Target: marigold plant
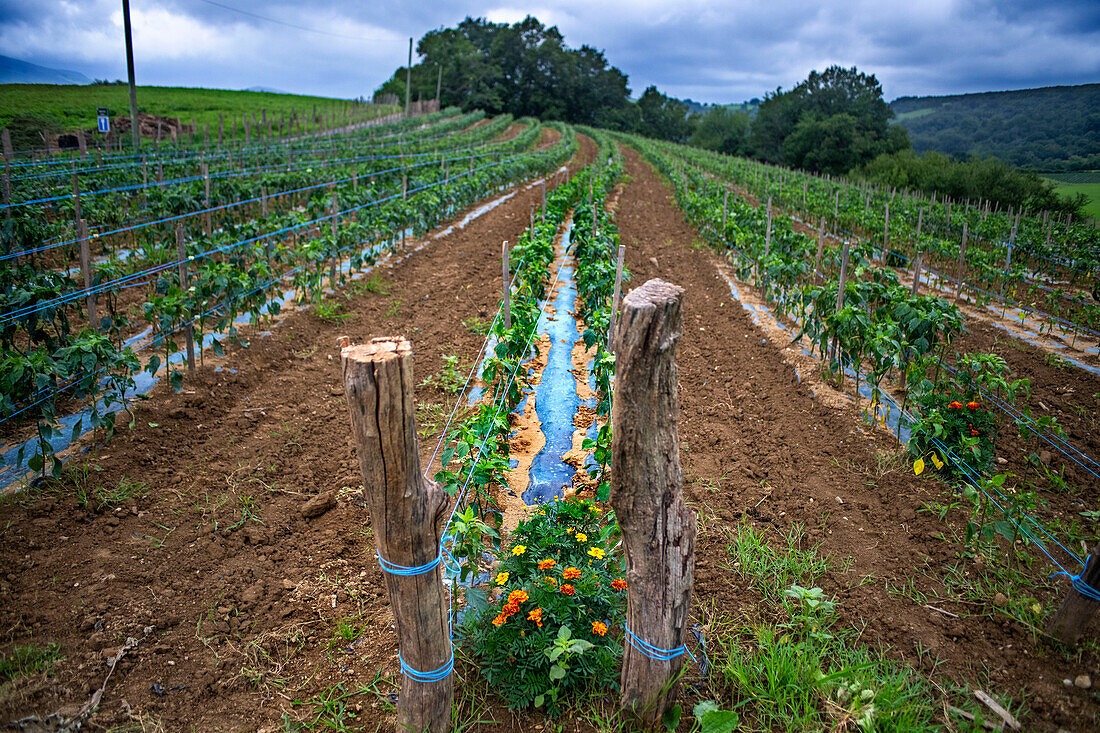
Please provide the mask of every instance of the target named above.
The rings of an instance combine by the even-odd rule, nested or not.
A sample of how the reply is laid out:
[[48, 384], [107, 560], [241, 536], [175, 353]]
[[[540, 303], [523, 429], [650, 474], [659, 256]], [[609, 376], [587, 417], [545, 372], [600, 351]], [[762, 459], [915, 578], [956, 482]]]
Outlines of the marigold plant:
[[556, 501], [518, 526], [511, 538], [511, 545], [502, 550], [493, 582], [504, 578], [504, 587], [491, 590], [488, 608], [469, 612], [461, 628], [465, 643], [492, 686], [514, 708], [543, 705], [551, 715], [559, 713], [570, 696], [587, 689], [614, 690], [618, 688], [622, 643], [621, 626], [624, 616], [625, 597], [617, 583], [624, 584], [620, 555], [609, 550], [618, 540], [618, 524], [592, 511], [590, 502], [573, 499]]

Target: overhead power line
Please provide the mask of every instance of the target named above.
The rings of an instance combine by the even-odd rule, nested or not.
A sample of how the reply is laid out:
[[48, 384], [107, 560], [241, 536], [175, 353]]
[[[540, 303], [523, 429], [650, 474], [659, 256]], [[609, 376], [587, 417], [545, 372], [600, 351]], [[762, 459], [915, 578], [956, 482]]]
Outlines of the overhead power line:
[[273, 18], [237, 8], [212, 0], [200, 0], [200, 2], [251, 17], [295, 29], [332, 37], [360, 41], [385, 42], [400, 42], [402, 38], [370, 38], [336, 33], [308, 27]]

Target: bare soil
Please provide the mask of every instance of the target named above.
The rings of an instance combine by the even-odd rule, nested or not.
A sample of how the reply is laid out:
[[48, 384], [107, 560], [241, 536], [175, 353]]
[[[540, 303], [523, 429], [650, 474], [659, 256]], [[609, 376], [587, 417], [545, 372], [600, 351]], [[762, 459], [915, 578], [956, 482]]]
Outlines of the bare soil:
[[[313, 719], [316, 698], [341, 682], [357, 727], [393, 726], [388, 704], [398, 673], [396, 639], [367, 513], [359, 497], [361, 478], [350, 440], [335, 340], [405, 335], [415, 345], [417, 381], [441, 372], [444, 354], [459, 354], [468, 366], [483, 338], [462, 321], [489, 321], [499, 299], [499, 241], [520, 235], [540, 194], [537, 186], [382, 271], [380, 288], [347, 290], [346, 319], [324, 321], [309, 312], [294, 313], [265, 337], [208, 364], [177, 396], [160, 389], [138, 407], [136, 426], [73, 465], [64, 482], [0, 504], [0, 649], [58, 642], [64, 656], [52, 673], [20, 679], [0, 694], [0, 722], [80, 708], [105, 681], [109, 658], [132, 636], [138, 643], [118, 663], [86, 728], [97, 731], [134, 720], [175, 730], [278, 731], [288, 721]], [[659, 276], [687, 289], [679, 354], [682, 456], [688, 498], [700, 513], [694, 616], [705, 627], [719, 612], [735, 614], [762, 601], [729, 566], [728, 535], [743, 520], [772, 534], [799, 524], [833, 561], [820, 585], [838, 598], [845, 622], [867, 625], [863, 641], [888, 647], [888, 655], [921, 667], [940, 683], [958, 679], [1027, 699], [1029, 729], [1094, 729], [1099, 706], [1090, 692], [1062, 686], [1062, 679], [1100, 668], [1094, 651], [1071, 661], [1001, 614], [991, 598], [945, 606], [955, 619], [886, 589], [911, 580], [925, 593], [936, 589], [936, 572], [959, 562], [956, 546], [943, 540], [944, 523], [920, 509], [926, 502], [944, 500], [948, 490], [934, 479], [914, 477], [888, 438], [862, 430], [854, 408], [827, 406], [798, 381], [779, 344], [763, 337], [716, 270], [717, 256], [699, 245], [660, 178], [632, 150], [625, 150], [629, 180], [622, 188], [617, 217], [634, 286]], [[426, 461], [455, 398], [432, 384], [417, 386], [422, 459]], [[476, 694], [483, 730], [526, 731], [542, 724], [541, 716], [510, 713], [489, 694]], [[149, 488], [103, 511], [78, 502], [79, 493], [118, 487], [125, 478]], [[480, 689], [475, 669], [460, 660], [456, 681], [460, 689]], [[592, 160], [596, 145], [582, 137], [578, 163]], [[684, 693], [688, 706], [712, 693], [704, 687]], [[593, 730], [587, 721], [562, 720], [567, 730]], [[351, 642], [338, 633], [339, 623], [352, 626]], [[1059, 598], [1044, 589], [1040, 601], [1055, 604]]]

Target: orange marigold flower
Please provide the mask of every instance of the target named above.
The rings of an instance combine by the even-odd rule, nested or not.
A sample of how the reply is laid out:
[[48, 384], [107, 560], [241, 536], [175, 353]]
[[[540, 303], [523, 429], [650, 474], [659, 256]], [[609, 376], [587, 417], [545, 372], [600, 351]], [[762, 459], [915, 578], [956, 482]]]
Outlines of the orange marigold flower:
[[552, 577], [548, 576], [544, 578], [544, 581], [546, 581], [553, 585], [557, 585], [557, 580]]
[[537, 608], [531, 611], [530, 611], [527, 617], [527, 620], [535, 621], [538, 627], [543, 627], [542, 618], [542, 608]]
[[505, 615], [501, 614], [493, 619], [492, 623], [498, 627], [502, 625], [506, 622], [507, 618]]
[[580, 578], [581, 574], [582, 574], [580, 569], [575, 567], [568, 567], [563, 571], [563, 575], [564, 579], [569, 580]]
[[517, 589], [511, 592], [508, 597], [508, 604], [517, 604], [525, 602], [530, 598], [526, 591]]
[[503, 606], [501, 614], [505, 616], [505, 617], [513, 615], [519, 611], [519, 605], [515, 603], [510, 603]]
[[970, 435], [973, 436], [977, 436], [979, 435], [979, 431], [974, 429], [971, 429], [970, 431]]
[[546, 570], [553, 567], [557, 564], [556, 560], [552, 559], [541, 560], [538, 564], [538, 570]]
[[614, 579], [611, 584], [611, 587], [615, 590], [619, 591], [628, 589], [627, 582], [623, 579]]
[[951, 409], [963, 409], [963, 404], [958, 401], [953, 401], [947, 406]]
[[575, 589], [573, 585], [569, 584], [563, 584], [561, 587], [561, 593], [572, 596], [575, 595]]
[[608, 627], [602, 622], [597, 621], [592, 623], [592, 632], [602, 637], [607, 633]]
[[972, 401], [967, 403], [966, 407], [971, 410], [976, 410], [980, 408], [980, 404], [975, 401]]

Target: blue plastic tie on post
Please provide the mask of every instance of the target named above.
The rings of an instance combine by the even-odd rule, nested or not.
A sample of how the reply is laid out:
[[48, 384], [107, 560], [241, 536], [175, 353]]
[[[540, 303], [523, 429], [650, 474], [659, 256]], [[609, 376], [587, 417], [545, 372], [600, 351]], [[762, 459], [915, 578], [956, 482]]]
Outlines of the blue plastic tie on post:
[[425, 573], [437, 567], [441, 563], [443, 556], [441, 551], [435, 559], [424, 564], [412, 567], [398, 565], [387, 560], [376, 553], [376, 556], [383, 571], [394, 575], [403, 576], [413, 576]]
[[424, 683], [434, 682], [442, 680], [449, 676], [453, 670], [454, 664], [454, 656], [452, 647], [452, 652], [450, 657], [446, 663], [437, 669], [430, 672], [421, 672], [409, 666], [403, 659], [400, 653], [398, 655], [402, 673], [412, 681]]
[[1097, 602], [1100, 602], [1100, 590], [1089, 586], [1082, 577], [1088, 570], [1088, 564], [1092, 559], [1092, 554], [1086, 559], [1082, 573], [1075, 575], [1071, 575], [1064, 570], [1054, 574], [1051, 577], [1065, 576], [1070, 578], [1073, 589], [1083, 596]]
[[645, 656], [656, 661], [669, 661], [686, 653], [694, 662], [698, 663], [695, 657], [685, 645], [670, 649], [664, 649], [653, 645], [641, 639], [629, 629], [625, 622], [623, 627], [628, 636], [628, 642]]

